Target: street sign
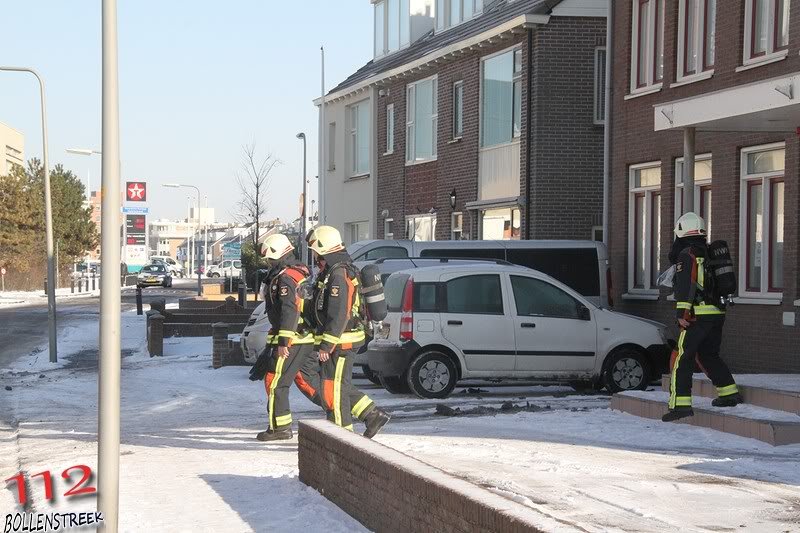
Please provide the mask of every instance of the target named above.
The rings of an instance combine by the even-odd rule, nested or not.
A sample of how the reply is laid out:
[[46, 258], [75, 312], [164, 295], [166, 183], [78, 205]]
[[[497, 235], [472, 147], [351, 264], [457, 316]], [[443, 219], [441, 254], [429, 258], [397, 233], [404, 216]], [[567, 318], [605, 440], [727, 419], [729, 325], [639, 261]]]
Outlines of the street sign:
[[147, 202], [147, 186], [145, 182], [127, 182], [126, 187], [126, 197], [127, 201], [132, 202]]
[[223, 259], [239, 259], [241, 256], [241, 243], [237, 241], [224, 244], [222, 248], [223, 255]]
[[126, 218], [126, 226], [128, 234], [146, 234], [146, 217], [143, 215], [128, 215]]
[[149, 214], [149, 207], [122, 207], [122, 213], [127, 214], [134, 214], [145, 215]]

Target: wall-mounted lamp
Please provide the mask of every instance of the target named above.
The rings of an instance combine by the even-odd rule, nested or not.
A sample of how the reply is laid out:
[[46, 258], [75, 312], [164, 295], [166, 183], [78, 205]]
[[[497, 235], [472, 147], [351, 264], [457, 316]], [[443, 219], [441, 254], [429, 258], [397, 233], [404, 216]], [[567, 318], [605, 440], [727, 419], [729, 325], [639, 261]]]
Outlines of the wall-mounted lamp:
[[457, 197], [457, 194], [455, 189], [453, 189], [449, 196], [450, 203], [451, 209], [455, 209]]

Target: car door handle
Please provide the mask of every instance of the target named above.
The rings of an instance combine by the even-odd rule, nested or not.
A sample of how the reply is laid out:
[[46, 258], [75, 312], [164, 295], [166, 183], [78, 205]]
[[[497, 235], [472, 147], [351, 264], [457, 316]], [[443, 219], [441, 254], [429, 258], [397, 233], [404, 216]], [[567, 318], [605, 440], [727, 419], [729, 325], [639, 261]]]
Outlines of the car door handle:
[[459, 320], [450, 320], [446, 323], [449, 325], [454, 326], [459, 326], [463, 325], [463, 322]]
[[536, 327], [536, 324], [534, 323], [522, 323], [521, 326], [523, 328], [531, 328], [531, 329]]

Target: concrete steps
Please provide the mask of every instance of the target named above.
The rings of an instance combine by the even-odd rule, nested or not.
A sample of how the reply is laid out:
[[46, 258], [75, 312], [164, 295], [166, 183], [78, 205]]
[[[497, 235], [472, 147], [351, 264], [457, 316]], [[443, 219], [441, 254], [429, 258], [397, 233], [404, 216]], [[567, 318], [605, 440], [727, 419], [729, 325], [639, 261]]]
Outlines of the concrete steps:
[[[736, 376], [746, 402], [753, 401], [731, 408], [716, 408], [711, 405], [711, 399], [716, 396], [716, 391], [704, 377], [697, 376], [693, 385], [694, 398], [693, 402], [694, 416], [686, 418], [676, 423], [683, 423], [759, 440], [775, 446], [800, 443], [800, 405], [794, 402], [800, 398], [800, 393], [793, 390], [796, 384], [800, 385], [800, 376], [795, 376], [791, 380], [781, 375], [781, 391], [762, 386], [770, 381], [761, 376], [749, 379], [743, 376]], [[667, 412], [668, 391], [629, 391], [612, 396], [611, 408], [644, 418], [659, 419]]]
[[[736, 376], [737, 386], [746, 404], [800, 415], [800, 375], [772, 375], [746, 374]], [[717, 392], [710, 380], [703, 374], [695, 374], [693, 379], [692, 392], [695, 397], [717, 398]], [[670, 374], [662, 376], [662, 391], [669, 392]]]

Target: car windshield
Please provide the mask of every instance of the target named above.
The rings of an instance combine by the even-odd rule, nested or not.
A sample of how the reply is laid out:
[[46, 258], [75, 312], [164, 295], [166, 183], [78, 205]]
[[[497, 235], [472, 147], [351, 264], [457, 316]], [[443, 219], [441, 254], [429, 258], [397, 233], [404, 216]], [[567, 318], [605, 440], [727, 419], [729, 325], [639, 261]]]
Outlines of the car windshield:
[[159, 265], [151, 265], [143, 267], [143, 272], [148, 273], [163, 273], [165, 272], [165, 268], [163, 266]]

